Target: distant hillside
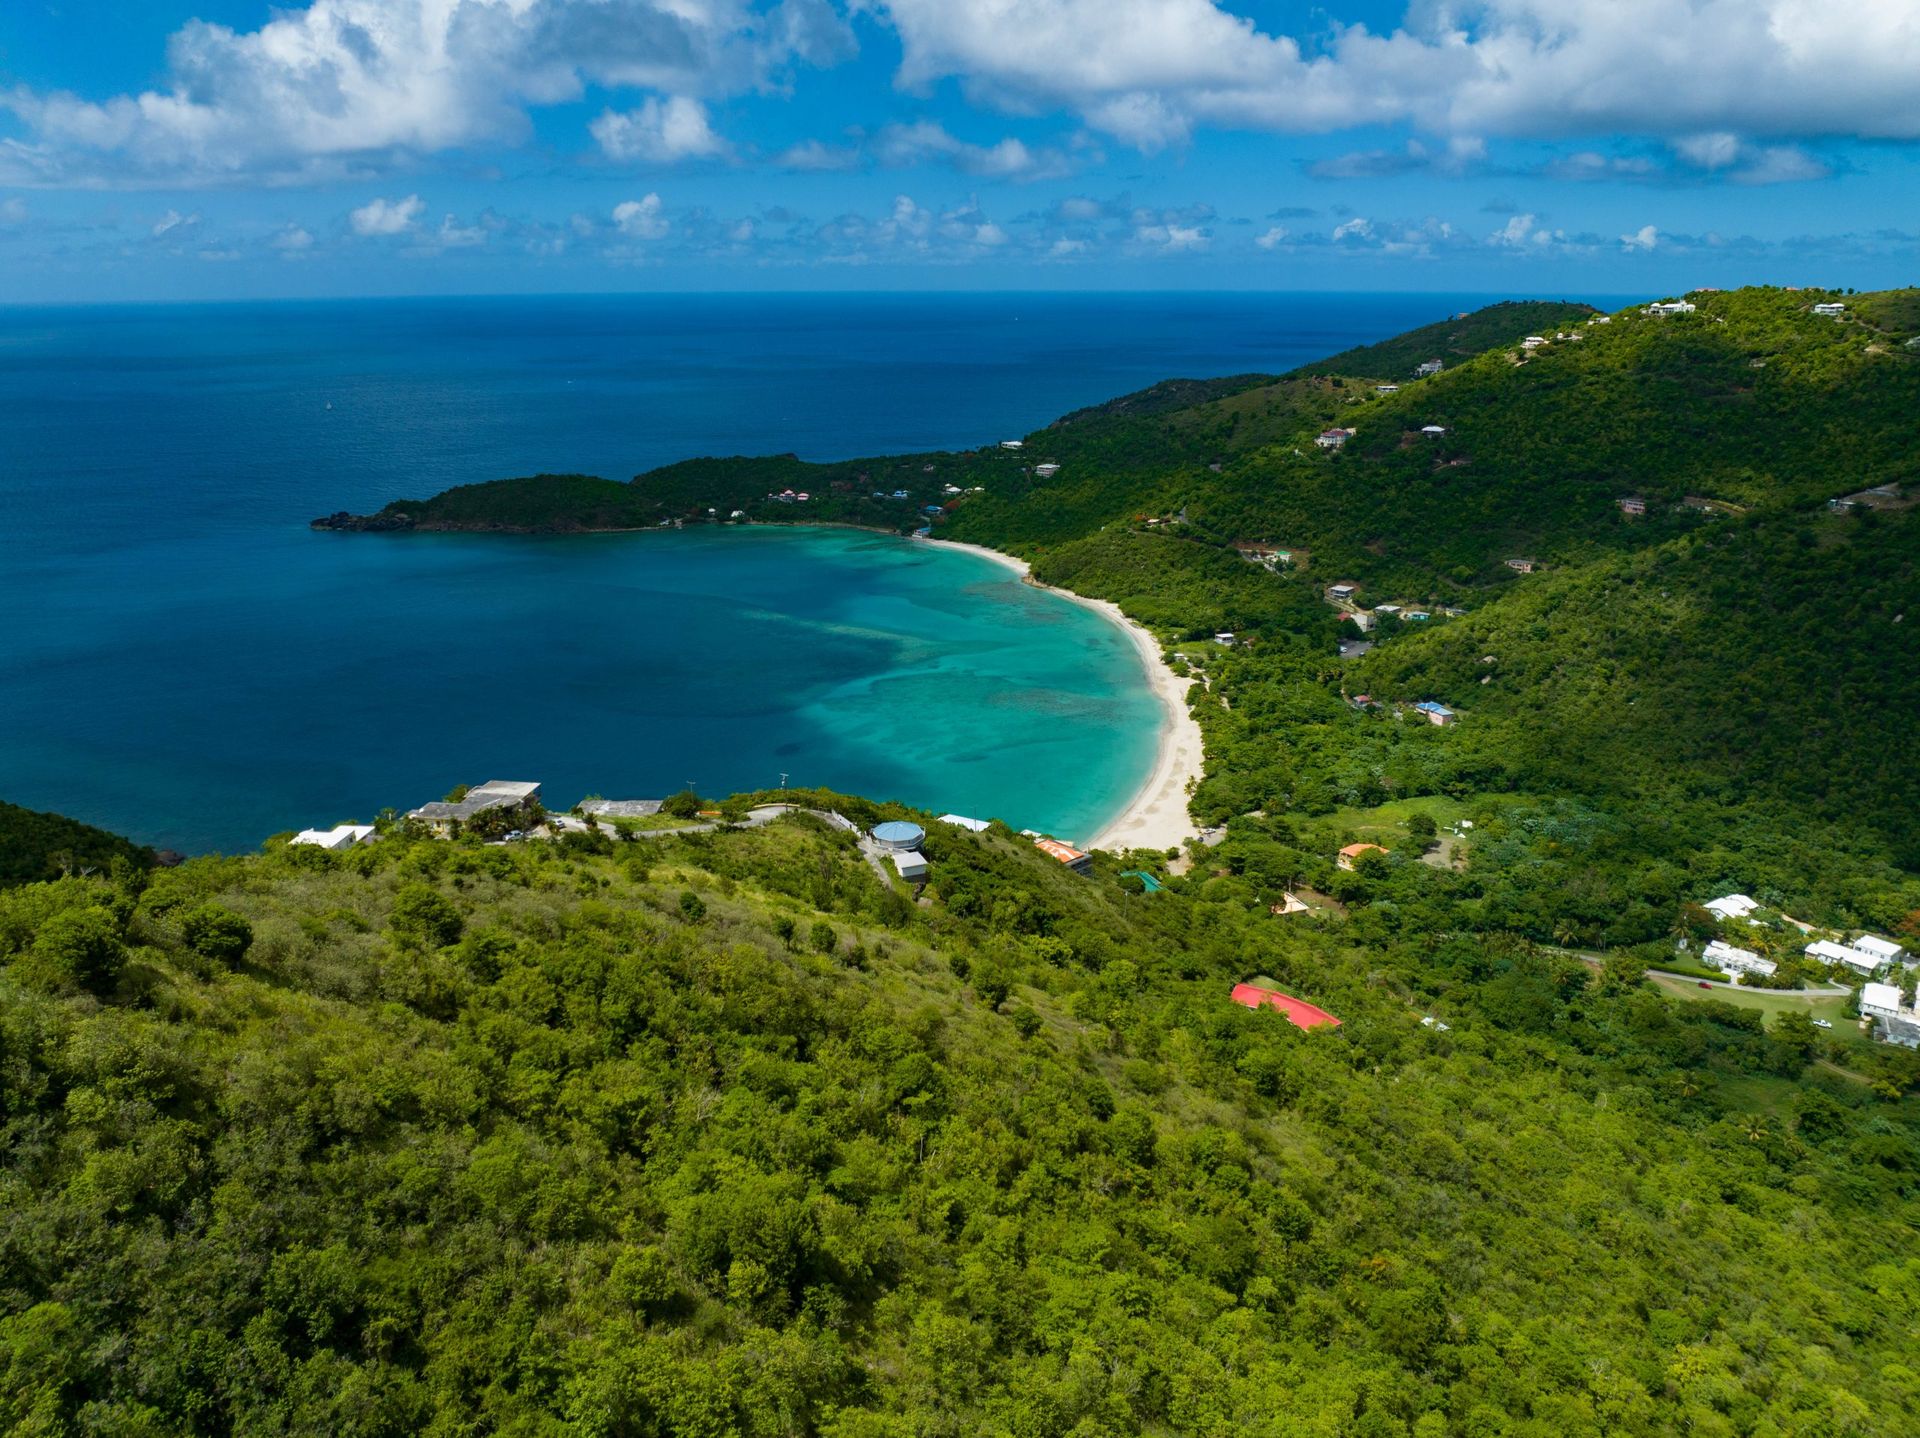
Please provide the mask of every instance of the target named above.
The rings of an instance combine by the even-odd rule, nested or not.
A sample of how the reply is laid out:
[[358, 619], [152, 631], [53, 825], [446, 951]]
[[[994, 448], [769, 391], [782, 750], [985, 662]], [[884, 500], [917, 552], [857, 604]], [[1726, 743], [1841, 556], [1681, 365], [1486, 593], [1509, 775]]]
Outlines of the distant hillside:
[[109, 832], [53, 813], [40, 812], [0, 802], [0, 886], [23, 884], [69, 873], [104, 872], [118, 859], [139, 869], [153, 865], [154, 852]]
[[1597, 312], [1593, 306], [1575, 302], [1535, 301], [1506, 301], [1430, 324], [1385, 341], [1344, 351], [1300, 368], [1295, 374], [1360, 376], [1397, 381], [1412, 378], [1416, 367], [1438, 358], [1447, 368], [1498, 347], [1515, 344], [1529, 335], [1548, 333], [1582, 322]]
[[1142, 390], [1072, 412], [1054, 421], [1049, 429], [1058, 430], [1110, 418], [1140, 419], [1189, 408], [1274, 382], [1271, 375], [1245, 374], [1206, 380], [1175, 379], [1166, 380]]

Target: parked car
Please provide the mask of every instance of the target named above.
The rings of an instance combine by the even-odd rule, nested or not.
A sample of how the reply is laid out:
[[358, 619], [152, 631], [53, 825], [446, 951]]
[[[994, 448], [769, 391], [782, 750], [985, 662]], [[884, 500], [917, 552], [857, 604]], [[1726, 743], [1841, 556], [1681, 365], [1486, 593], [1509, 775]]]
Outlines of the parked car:
[[1712, 985], [1710, 981], [1698, 981], [1697, 986], [1703, 989], [1711, 989]]
[[1816, 1018], [1812, 1020], [1813, 1027], [1824, 1029], [1830, 1029], [1834, 1027], [1830, 1020]]

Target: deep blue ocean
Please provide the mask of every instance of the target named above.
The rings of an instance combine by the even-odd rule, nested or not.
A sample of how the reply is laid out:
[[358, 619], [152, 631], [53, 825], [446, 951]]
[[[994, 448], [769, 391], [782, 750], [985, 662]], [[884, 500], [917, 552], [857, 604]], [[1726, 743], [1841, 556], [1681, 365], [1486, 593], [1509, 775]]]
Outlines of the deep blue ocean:
[[1066, 411], [1169, 377], [1279, 370], [1473, 306], [1467, 295], [1013, 295], [941, 296], [651, 296], [0, 309], [0, 799], [61, 812], [185, 851], [249, 849], [271, 832], [409, 806], [487, 777], [539, 779], [562, 808], [588, 793], [652, 798], [691, 782], [712, 795], [790, 780], [990, 816], [1083, 839], [1123, 805], [1150, 767], [1159, 717], [1125, 638], [1088, 611], [1025, 588], [978, 557], [847, 531], [732, 530], [557, 538], [316, 535], [307, 520], [469, 482], [548, 470], [620, 477], [694, 454], [795, 452], [810, 460], [973, 445], [1030, 431]]

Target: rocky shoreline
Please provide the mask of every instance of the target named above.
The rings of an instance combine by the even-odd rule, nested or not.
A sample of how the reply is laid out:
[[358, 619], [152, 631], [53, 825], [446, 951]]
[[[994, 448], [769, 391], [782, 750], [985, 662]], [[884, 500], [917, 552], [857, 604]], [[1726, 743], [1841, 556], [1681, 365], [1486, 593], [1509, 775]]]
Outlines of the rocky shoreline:
[[391, 532], [412, 530], [417, 526], [414, 517], [408, 513], [383, 511], [370, 515], [358, 515], [343, 510], [317, 518], [309, 523], [313, 530], [353, 532]]

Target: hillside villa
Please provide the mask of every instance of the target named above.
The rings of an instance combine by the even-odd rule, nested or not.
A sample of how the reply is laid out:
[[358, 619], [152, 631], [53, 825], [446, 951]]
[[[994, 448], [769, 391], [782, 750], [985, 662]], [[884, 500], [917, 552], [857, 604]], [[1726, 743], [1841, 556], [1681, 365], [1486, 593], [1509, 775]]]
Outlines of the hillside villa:
[[1776, 964], [1755, 952], [1730, 945], [1718, 940], [1708, 942], [1703, 954], [1703, 962], [1707, 967], [1719, 970], [1735, 978], [1748, 973], [1771, 977], [1776, 971]]
[[1424, 716], [1430, 724], [1440, 727], [1446, 727], [1457, 721], [1457, 715], [1449, 707], [1437, 701], [1430, 700], [1417, 702], [1413, 708]]
[[449, 833], [457, 826], [484, 812], [507, 809], [524, 810], [530, 817], [538, 809], [541, 785], [537, 782], [490, 780], [483, 784], [469, 789], [459, 800], [431, 802], [408, 812], [406, 818], [426, 824], [441, 834]]
[[1369, 854], [1387, 855], [1389, 851], [1378, 844], [1359, 842], [1342, 847], [1336, 859], [1336, 865], [1340, 870], [1352, 872], [1356, 870], [1358, 861]]
[[344, 824], [326, 830], [303, 829], [290, 840], [290, 844], [314, 846], [331, 851], [342, 851], [375, 840], [376, 832], [373, 826]]
[[1033, 839], [1034, 844], [1041, 851], [1075, 872], [1084, 875], [1091, 873], [1092, 861], [1090, 855], [1056, 839], [1041, 836]]
[[1320, 433], [1316, 438], [1316, 445], [1328, 450], [1338, 450], [1355, 432], [1351, 430], [1342, 428], [1331, 428]]
[[1708, 901], [1702, 907], [1722, 921], [1733, 919], [1746, 919], [1761, 906], [1757, 901], [1743, 894], [1735, 893]]

